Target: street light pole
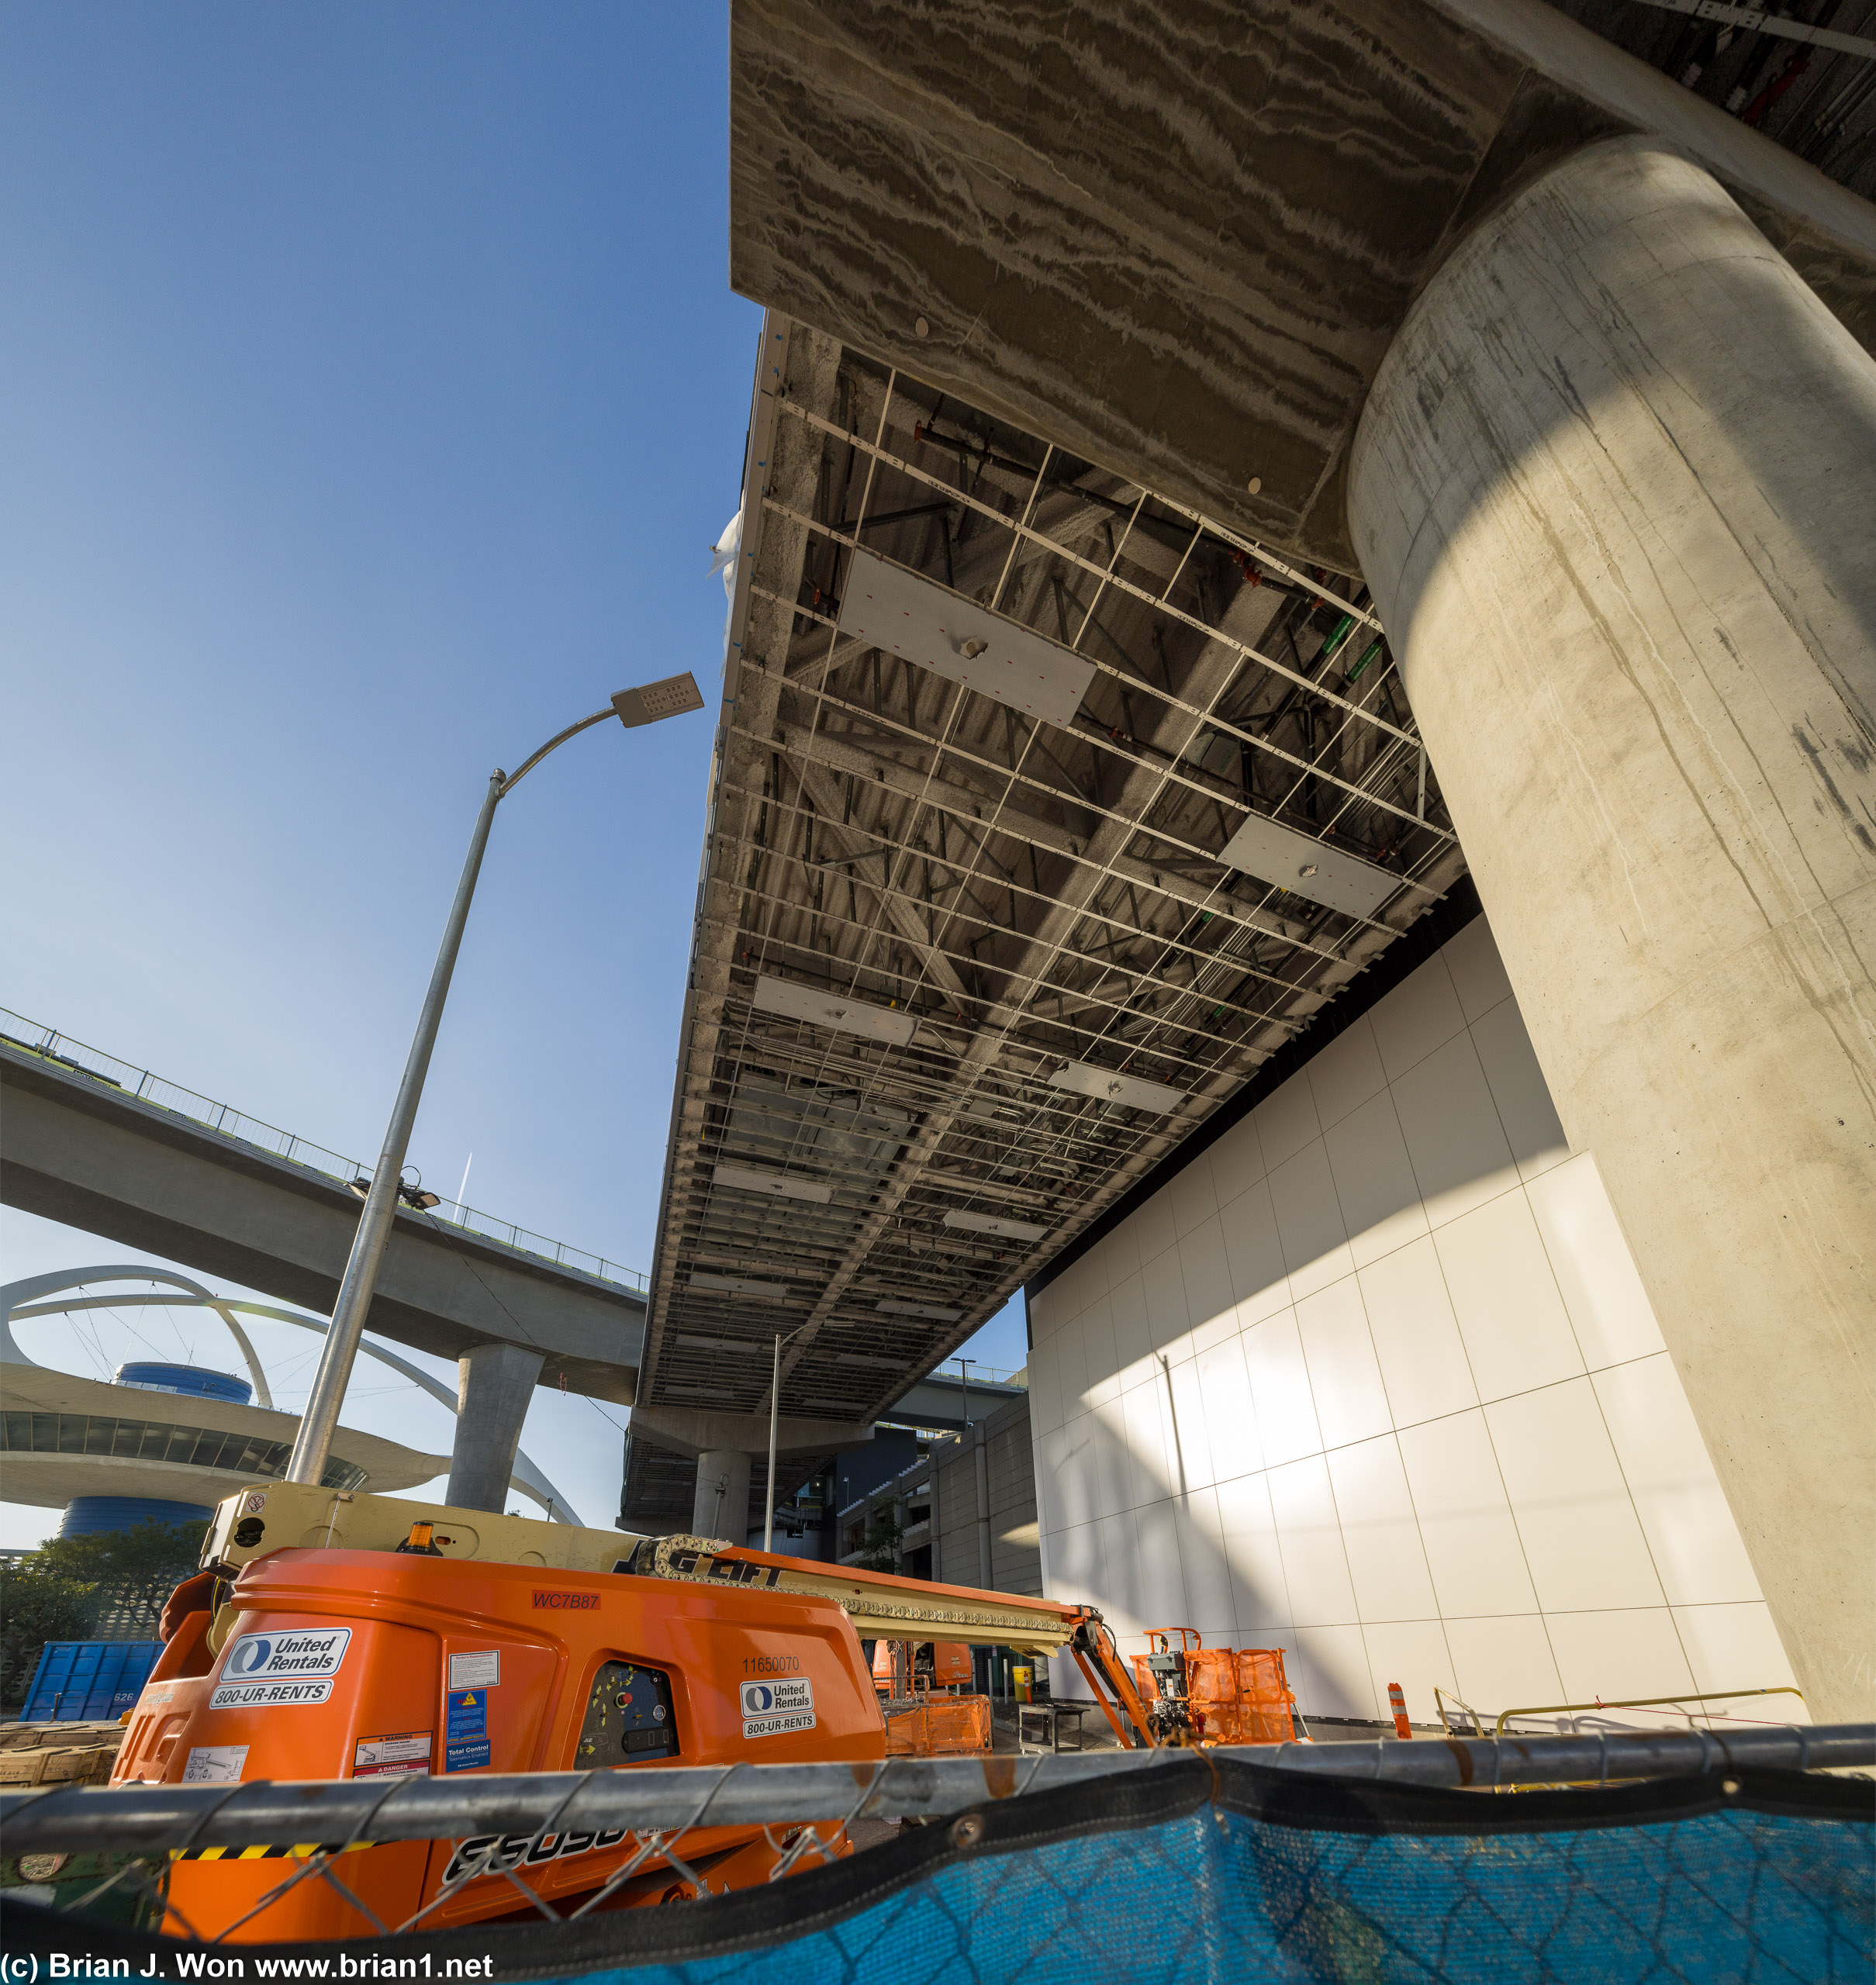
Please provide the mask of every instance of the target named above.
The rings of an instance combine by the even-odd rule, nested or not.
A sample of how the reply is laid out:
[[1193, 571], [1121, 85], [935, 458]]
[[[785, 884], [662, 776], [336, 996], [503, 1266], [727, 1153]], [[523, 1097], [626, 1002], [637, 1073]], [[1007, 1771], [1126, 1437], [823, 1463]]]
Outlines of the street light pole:
[[775, 1334], [772, 1368], [763, 1549], [765, 1553], [772, 1549], [778, 1434], [780, 1352], [783, 1344], [798, 1331]]
[[572, 737], [616, 715], [628, 729], [703, 707], [703, 700], [692, 677], [687, 673], [614, 695], [608, 708], [582, 720], [551, 738], [510, 776], [498, 768], [490, 777], [433, 971], [401, 1083], [358, 1226], [314, 1380], [284, 1478], [287, 1482], [317, 1485], [323, 1473], [395, 1216], [404, 1162], [496, 805], [537, 762]]

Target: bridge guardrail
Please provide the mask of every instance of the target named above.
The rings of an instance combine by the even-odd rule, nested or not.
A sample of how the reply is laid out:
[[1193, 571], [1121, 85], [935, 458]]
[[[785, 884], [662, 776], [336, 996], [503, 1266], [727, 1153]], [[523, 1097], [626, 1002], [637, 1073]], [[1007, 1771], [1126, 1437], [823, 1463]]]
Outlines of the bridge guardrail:
[[[129, 1097], [180, 1116], [210, 1131], [348, 1186], [354, 1179], [369, 1176], [368, 1166], [154, 1074], [4, 1007], [0, 1007], [0, 1045], [117, 1089]], [[517, 1252], [644, 1294], [648, 1286], [645, 1275], [457, 1203], [443, 1200], [424, 1217], [439, 1224], [452, 1226]]]

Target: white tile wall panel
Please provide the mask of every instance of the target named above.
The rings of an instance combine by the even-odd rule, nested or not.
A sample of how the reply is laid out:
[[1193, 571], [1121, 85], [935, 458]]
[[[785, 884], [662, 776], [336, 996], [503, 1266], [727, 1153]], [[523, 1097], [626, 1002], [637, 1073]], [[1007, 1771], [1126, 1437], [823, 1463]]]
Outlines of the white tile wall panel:
[[1297, 1627], [1295, 1634], [1302, 1686], [1296, 1691], [1318, 1716], [1375, 1720], [1378, 1713], [1362, 1628], [1356, 1624]]
[[1436, 1617], [1363, 1624], [1363, 1633], [1379, 1716], [1389, 1717], [1388, 1683], [1397, 1683], [1401, 1686], [1410, 1721], [1415, 1724], [1438, 1723], [1441, 1712], [1433, 1690], [1437, 1685], [1452, 1694], [1456, 1687], [1455, 1673], [1442, 1623]]
[[1131, 1508], [1134, 1500], [1132, 1472], [1126, 1448], [1125, 1407], [1124, 1400], [1087, 1415], [1096, 1483], [1095, 1516], [1102, 1521]]
[[1106, 1275], [1110, 1291], [1140, 1268], [1139, 1230], [1134, 1220], [1129, 1219], [1108, 1234], [1099, 1245], [1105, 1258]]
[[1119, 1368], [1112, 1320], [1113, 1297], [1105, 1296], [1090, 1306], [1080, 1320], [1078, 1334], [1082, 1339], [1083, 1361], [1081, 1369], [1082, 1396], [1090, 1406], [1118, 1394], [1117, 1374]]
[[1123, 1395], [1121, 1434], [1132, 1481], [1128, 1503], [1135, 1509], [1166, 1496], [1176, 1485], [1176, 1472], [1171, 1452], [1166, 1382], [1163, 1372], [1156, 1370]]
[[1431, 960], [1378, 1002], [1367, 1015], [1388, 1081], [1394, 1083], [1463, 1031], [1467, 1020], [1442, 958]]
[[1384, 1090], [1387, 1081], [1368, 1017], [1362, 1015], [1307, 1063], [1305, 1071], [1321, 1127], [1326, 1131], [1359, 1106]]
[[1385, 1090], [1357, 1107], [1325, 1132], [1325, 1145], [1354, 1263], [1358, 1268], [1380, 1258], [1429, 1231], [1426, 1215], [1391, 1096]]
[[1043, 1528], [1065, 1529], [1090, 1524], [1099, 1517], [1100, 1479], [1097, 1444], [1100, 1438], [1097, 1424], [1091, 1415], [1083, 1414], [1066, 1421], [1052, 1441], [1059, 1441], [1060, 1479], [1046, 1486], [1038, 1483], [1039, 1519]]
[[1219, 1216], [1215, 1213], [1185, 1234], [1176, 1251], [1180, 1265], [1188, 1328], [1196, 1331], [1219, 1317], [1235, 1311], [1236, 1301]]
[[1178, 1237], [1166, 1193], [1156, 1193], [1130, 1217], [1126, 1224], [1134, 1228], [1140, 1262], [1142, 1266], [1175, 1245]]
[[1220, 1217], [1232, 1285], [1239, 1304], [1240, 1319], [1245, 1327], [1290, 1305], [1292, 1299], [1268, 1182], [1262, 1179], [1222, 1210]]
[[1195, 1488], [1174, 1505], [1179, 1556], [1184, 1578], [1183, 1607], [1176, 1623], [1193, 1624], [1204, 1635], [1207, 1645], [1227, 1643], [1236, 1628], [1232, 1579], [1226, 1559], [1216, 1490], [1207, 1485]]
[[1143, 1506], [1135, 1512], [1136, 1543], [1140, 1566], [1140, 1609], [1143, 1626], [1149, 1628], [1190, 1624], [1190, 1603], [1180, 1555], [1176, 1498], [1168, 1497]]
[[1025, 1300], [1031, 1334], [1035, 1341], [1040, 1342], [1053, 1334], [1066, 1313], [1063, 1309], [1060, 1281], [1057, 1282]]
[[1294, 1311], [1287, 1311], [1256, 1325], [1245, 1334], [1245, 1361], [1256, 1414], [1257, 1429], [1267, 1465], [1275, 1466], [1321, 1451], [1322, 1443]]
[[1056, 1358], [1053, 1346], [1046, 1344], [1031, 1348], [1027, 1362], [1029, 1403], [1033, 1434], [1039, 1438], [1059, 1427], [1062, 1417], [1059, 1400]]
[[1114, 1344], [1114, 1371], [1123, 1374], [1149, 1354], [1152, 1347], [1143, 1274], [1138, 1271], [1115, 1285], [1109, 1300]]
[[1358, 1278], [1394, 1424], [1401, 1427], [1465, 1410], [1477, 1403], [1477, 1391], [1434, 1243], [1430, 1237], [1418, 1240], [1359, 1271]]
[[1221, 1207], [1264, 1177], [1265, 1168], [1253, 1116], [1247, 1116], [1223, 1133], [1206, 1155], [1209, 1159], [1214, 1195]]
[[1175, 1342], [1190, 1329], [1192, 1320], [1187, 1309], [1180, 1249], [1173, 1248], [1148, 1262], [1142, 1272], [1151, 1348], [1159, 1351]]
[[1567, 1140], [1515, 1001], [1505, 1000], [1471, 1026], [1470, 1036], [1521, 1177], [1528, 1182], [1567, 1159], [1570, 1155]]
[[1528, 1200], [1522, 1191], [1506, 1193], [1435, 1233], [1434, 1241], [1479, 1396], [1485, 1401], [1530, 1390], [1583, 1373], [1583, 1361]]
[[[1673, 1608], [1679, 1639], [1691, 1667], [1695, 1689], [1702, 1693], [1736, 1689], [1784, 1688], [1794, 1686], [1795, 1676], [1766, 1605], [1762, 1600], [1744, 1604]], [[1797, 1698], [1778, 1697], [1764, 1701], [1743, 1701], [1736, 1706], [1743, 1715], [1778, 1721], [1810, 1722], [1810, 1714]], [[1733, 1706], [1722, 1704], [1713, 1706], [1722, 1712]]]
[[1325, 1457], [1359, 1618], [1364, 1623], [1434, 1618], [1438, 1607], [1396, 1438], [1391, 1434], [1331, 1451]]
[[1267, 1477], [1293, 1618], [1297, 1626], [1353, 1621], [1359, 1617], [1326, 1459], [1320, 1455], [1269, 1470]]
[[1244, 1326], [1238, 1305], [1232, 1302], [1202, 1324], [1195, 1324], [1185, 1341], [1185, 1350], [1194, 1356], [1220, 1344], [1238, 1339]]
[[1391, 1093], [1430, 1225], [1436, 1229], [1520, 1183], [1515, 1164], [1470, 1034], [1463, 1034], [1440, 1047], [1393, 1083]]
[[1143, 1595], [1133, 1513], [1131, 1510], [1100, 1519], [1092, 1528], [1097, 1562], [1093, 1590], [1100, 1595], [1097, 1600], [1111, 1629], [1118, 1635], [1138, 1635], [1149, 1622], [1143, 1617]]
[[1401, 1430], [1397, 1439], [1442, 1617], [1447, 1617], [1537, 1613], [1537, 1597], [1525, 1562], [1522, 1545], [1484, 1415], [1476, 1410]]
[[[1563, 1685], [1564, 1702], [1609, 1702], [1627, 1697], [1657, 1697], [1695, 1688], [1692, 1673], [1670, 1612], [1664, 1607], [1588, 1612], [1546, 1611], [1546, 1624]], [[1638, 1714], [1629, 1721], [1652, 1720]]]
[[1591, 1370], [1660, 1352], [1665, 1348], [1650, 1303], [1591, 1154], [1584, 1151], [1531, 1184], [1527, 1193], [1586, 1364]]
[[1221, 1531], [1232, 1591], [1234, 1615], [1240, 1633], [1279, 1626], [1287, 1630], [1293, 1623], [1287, 1580], [1266, 1472], [1219, 1483], [1217, 1491]]
[[1358, 1283], [1351, 1276], [1297, 1303], [1296, 1314], [1318, 1427], [1325, 1447], [1332, 1448], [1367, 1438], [1390, 1427], [1392, 1424]]
[[1197, 1154], [1166, 1189], [1165, 1195], [1177, 1237], [1182, 1240], [1197, 1226], [1217, 1213], [1218, 1205], [1207, 1153]]
[[1760, 1600], [1763, 1594], [1736, 1526], [1731, 1524], [1722, 1493], [1677, 1376], [1665, 1351], [1597, 1372], [1591, 1383], [1669, 1604], [1681, 1606]]
[[1664, 1594], [1590, 1381], [1586, 1377], [1488, 1404], [1484, 1409], [1541, 1608], [1549, 1612], [1665, 1605]]
[[1268, 1182], [1293, 1296], [1301, 1297], [1353, 1272], [1354, 1268], [1325, 1146], [1320, 1137], [1272, 1172]]
[[1216, 1476], [1199, 1367], [1194, 1359], [1173, 1364], [1167, 1374], [1168, 1395], [1167, 1421], [1172, 1464], [1171, 1486], [1181, 1495], [1215, 1481]]
[[1086, 1409], [1088, 1382], [1086, 1365], [1089, 1334], [1079, 1327], [1058, 1334], [1052, 1345], [1064, 1421]]
[[1484, 1715], [1488, 1734], [1495, 1715], [1513, 1705], [1566, 1700], [1543, 1618], [1533, 1611], [1506, 1617], [1445, 1618], [1447, 1642], [1460, 1697]]
[[1290, 1079], [1249, 1113], [1256, 1131], [1266, 1172], [1272, 1172], [1321, 1136], [1321, 1127], [1307, 1080]]
[[1242, 1339], [1235, 1335], [1226, 1341], [1202, 1352], [1194, 1362], [1207, 1430], [1212, 1480], [1222, 1483], [1261, 1469], [1266, 1465], [1250, 1388]]
[[1512, 996], [1512, 989], [1487, 919], [1477, 917], [1442, 948], [1442, 954], [1467, 1024], [1475, 1025], [1487, 1014]]
[[1564, 1155], [1555, 1115], [1487, 930], [1475, 923], [1109, 1235], [1035, 1304], [1032, 1411], [1048, 1590], [1100, 1605], [1128, 1652], [1145, 1625], [1197, 1625], [1211, 1643], [1281, 1646], [1307, 1714], [1386, 1716], [1385, 1684], [1401, 1681], [1417, 1720], [1431, 1719], [1432, 1685], [1449, 1682], [1488, 1714], [1518, 1704], [1779, 1683], [1790, 1673], [1591, 1155]]

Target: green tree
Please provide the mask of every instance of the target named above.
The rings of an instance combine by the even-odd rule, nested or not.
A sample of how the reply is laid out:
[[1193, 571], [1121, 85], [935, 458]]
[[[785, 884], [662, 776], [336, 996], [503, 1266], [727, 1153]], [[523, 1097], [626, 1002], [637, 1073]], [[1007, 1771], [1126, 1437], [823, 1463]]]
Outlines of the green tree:
[[892, 1572], [896, 1569], [897, 1552], [903, 1537], [902, 1528], [890, 1515], [879, 1522], [868, 1527], [857, 1562], [861, 1567], [882, 1572]]
[[200, 1524], [171, 1524], [149, 1521], [126, 1529], [47, 1539], [33, 1552], [0, 1565], [0, 1703], [22, 1702], [42, 1648], [47, 1641], [95, 1638], [154, 1638], [163, 1604], [177, 1583], [195, 1570], [203, 1534]]
[[44, 1644], [49, 1641], [83, 1638], [89, 1634], [94, 1594], [89, 1586], [38, 1564], [30, 1557], [0, 1562], [0, 1703], [14, 1706], [22, 1701]]

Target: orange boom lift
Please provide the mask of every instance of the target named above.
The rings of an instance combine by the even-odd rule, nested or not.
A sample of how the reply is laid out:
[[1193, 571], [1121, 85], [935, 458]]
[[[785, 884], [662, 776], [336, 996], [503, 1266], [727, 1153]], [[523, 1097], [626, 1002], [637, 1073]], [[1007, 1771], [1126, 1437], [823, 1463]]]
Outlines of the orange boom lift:
[[[1098, 1613], [1084, 1607], [818, 1564], [695, 1537], [639, 1538], [288, 1483], [231, 1496], [218, 1508], [199, 1573], [177, 1590], [162, 1622], [165, 1645], [129, 1721], [113, 1783], [238, 1782], [776, 1762], [879, 1761], [896, 1750], [859, 1640], [1000, 1645], [1035, 1654], [1069, 1651], [1125, 1746], [1160, 1742]], [[181, 1856], [170, 1869], [171, 1928], [183, 1934], [270, 1941], [359, 1935], [427, 1911], [430, 1928], [534, 1915], [523, 1887], [563, 1910], [598, 1890], [645, 1842], [623, 1833], [366, 1845], [347, 1852], [338, 1870], [358, 1908], [326, 1880], [282, 1887], [297, 1844]], [[655, 1904], [765, 1882], [805, 1830], [741, 1826], [686, 1832], [681, 1862], [651, 1852], [603, 1907]], [[828, 1856], [851, 1851], [840, 1826], [812, 1828]]]

